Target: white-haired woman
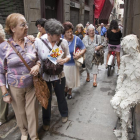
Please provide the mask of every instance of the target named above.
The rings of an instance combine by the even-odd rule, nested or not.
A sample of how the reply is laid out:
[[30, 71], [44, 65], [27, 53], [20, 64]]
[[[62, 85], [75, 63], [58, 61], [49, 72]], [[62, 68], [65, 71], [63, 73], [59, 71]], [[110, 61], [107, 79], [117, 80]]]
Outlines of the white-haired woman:
[[[1, 88], [0, 90], [0, 125], [1, 125], [6, 122], [8, 113], [8, 104], [7, 103], [3, 101]], [[4, 42], [5, 40], [5, 33], [2, 25], [0, 23], [0, 44]]]
[[82, 24], [80, 23], [81, 24], [77, 24], [75, 34], [77, 36], [82, 40], [85, 36], [86, 33]]
[[86, 81], [89, 82], [90, 80], [90, 74], [93, 74], [93, 86], [96, 87], [97, 85], [96, 79], [97, 79], [98, 70], [98, 66], [92, 63], [93, 59], [93, 55], [95, 51], [99, 50], [102, 46], [99, 46], [99, 45], [101, 42], [100, 36], [97, 36], [95, 33], [95, 27], [91, 24], [90, 24], [87, 29], [88, 35], [85, 36], [83, 40], [83, 42], [85, 46], [87, 51], [86, 50], [85, 57], [85, 64], [87, 71], [87, 77]]

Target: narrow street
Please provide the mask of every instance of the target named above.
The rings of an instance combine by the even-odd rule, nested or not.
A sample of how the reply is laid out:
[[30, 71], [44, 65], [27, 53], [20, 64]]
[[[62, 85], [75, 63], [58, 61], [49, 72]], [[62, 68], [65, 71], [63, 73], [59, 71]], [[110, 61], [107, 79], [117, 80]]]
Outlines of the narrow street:
[[[42, 128], [41, 108], [40, 106], [39, 115], [39, 136], [40, 140], [117, 140], [114, 134], [113, 133], [113, 129], [115, 125], [117, 118], [110, 104], [110, 100], [114, 94], [115, 92], [116, 83], [117, 75], [116, 73], [117, 69], [115, 69], [115, 70], [110, 77], [107, 77], [107, 70], [105, 69], [105, 65], [101, 65], [103, 66], [99, 66], [99, 71], [97, 83], [98, 84], [97, 88], [93, 87], [93, 80], [91, 80], [88, 84], [86, 81], [86, 71], [82, 72], [81, 75], [81, 86], [78, 88], [73, 90], [73, 99], [71, 100], [67, 100], [69, 109], [69, 120], [67, 123], [63, 124], [61, 122], [61, 118], [58, 110], [55, 96], [53, 96], [52, 111], [52, 120], [51, 127], [49, 132], [45, 132]], [[20, 132], [16, 124], [16, 120], [13, 116], [12, 119], [8, 122], [0, 127], [0, 140], [20, 140]], [[10, 115], [12, 116], [13, 114], [11, 110], [13, 109], [10, 109]], [[106, 50], [105, 54], [105, 58], [106, 58], [107, 50]]]

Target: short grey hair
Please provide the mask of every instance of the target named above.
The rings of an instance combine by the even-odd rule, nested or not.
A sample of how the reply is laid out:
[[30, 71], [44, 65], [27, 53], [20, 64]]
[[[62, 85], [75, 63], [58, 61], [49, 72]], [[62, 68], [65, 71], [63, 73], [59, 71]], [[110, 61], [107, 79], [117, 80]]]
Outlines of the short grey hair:
[[94, 28], [93, 24], [91, 24], [87, 27], [87, 31], [89, 31], [89, 29], [94, 29], [95, 31], [95, 26]]
[[45, 24], [44, 27], [46, 31], [46, 33], [48, 33], [52, 35], [56, 34], [57, 35], [63, 34], [62, 33], [64, 29], [64, 28], [60, 22], [61, 21], [59, 21], [55, 19], [51, 19], [53, 18], [49, 19], [48, 19]]

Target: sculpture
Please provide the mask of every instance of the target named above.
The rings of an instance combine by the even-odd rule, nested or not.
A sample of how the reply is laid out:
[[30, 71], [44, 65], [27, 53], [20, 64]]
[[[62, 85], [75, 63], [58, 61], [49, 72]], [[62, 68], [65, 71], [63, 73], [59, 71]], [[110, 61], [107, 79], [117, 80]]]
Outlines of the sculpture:
[[131, 124], [131, 116], [130, 109], [140, 102], [140, 54], [139, 50], [140, 48], [137, 37], [136, 35], [130, 34], [123, 38], [121, 45], [126, 55], [122, 56], [121, 58], [121, 62], [118, 79], [117, 82], [116, 93], [110, 102], [113, 107], [114, 110], [117, 114], [121, 121], [121, 128], [118, 130], [113, 131], [118, 139], [119, 140], [129, 140], [127, 130], [132, 127]]

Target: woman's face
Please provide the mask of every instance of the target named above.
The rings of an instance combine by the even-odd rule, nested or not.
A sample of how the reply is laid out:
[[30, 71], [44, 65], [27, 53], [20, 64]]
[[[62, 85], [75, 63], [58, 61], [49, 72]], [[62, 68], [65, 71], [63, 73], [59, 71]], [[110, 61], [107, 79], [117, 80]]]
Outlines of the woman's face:
[[80, 27], [78, 27], [77, 30], [80, 34], [82, 32], [82, 28]]
[[25, 18], [23, 16], [19, 16], [17, 26], [11, 29], [13, 31], [13, 35], [19, 38], [24, 38], [26, 35], [27, 37], [28, 25]]
[[71, 29], [67, 30], [65, 33], [65, 37], [68, 39], [72, 39], [73, 37], [73, 30]]
[[61, 36], [62, 35], [58, 35], [54, 34], [55, 35], [48, 34], [48, 36], [51, 42], [58, 42], [60, 40]]
[[94, 36], [94, 29], [89, 29], [88, 32], [89, 36], [92, 37]]
[[37, 27], [39, 31], [42, 35], [46, 33], [46, 30], [39, 24], [38, 23]]

